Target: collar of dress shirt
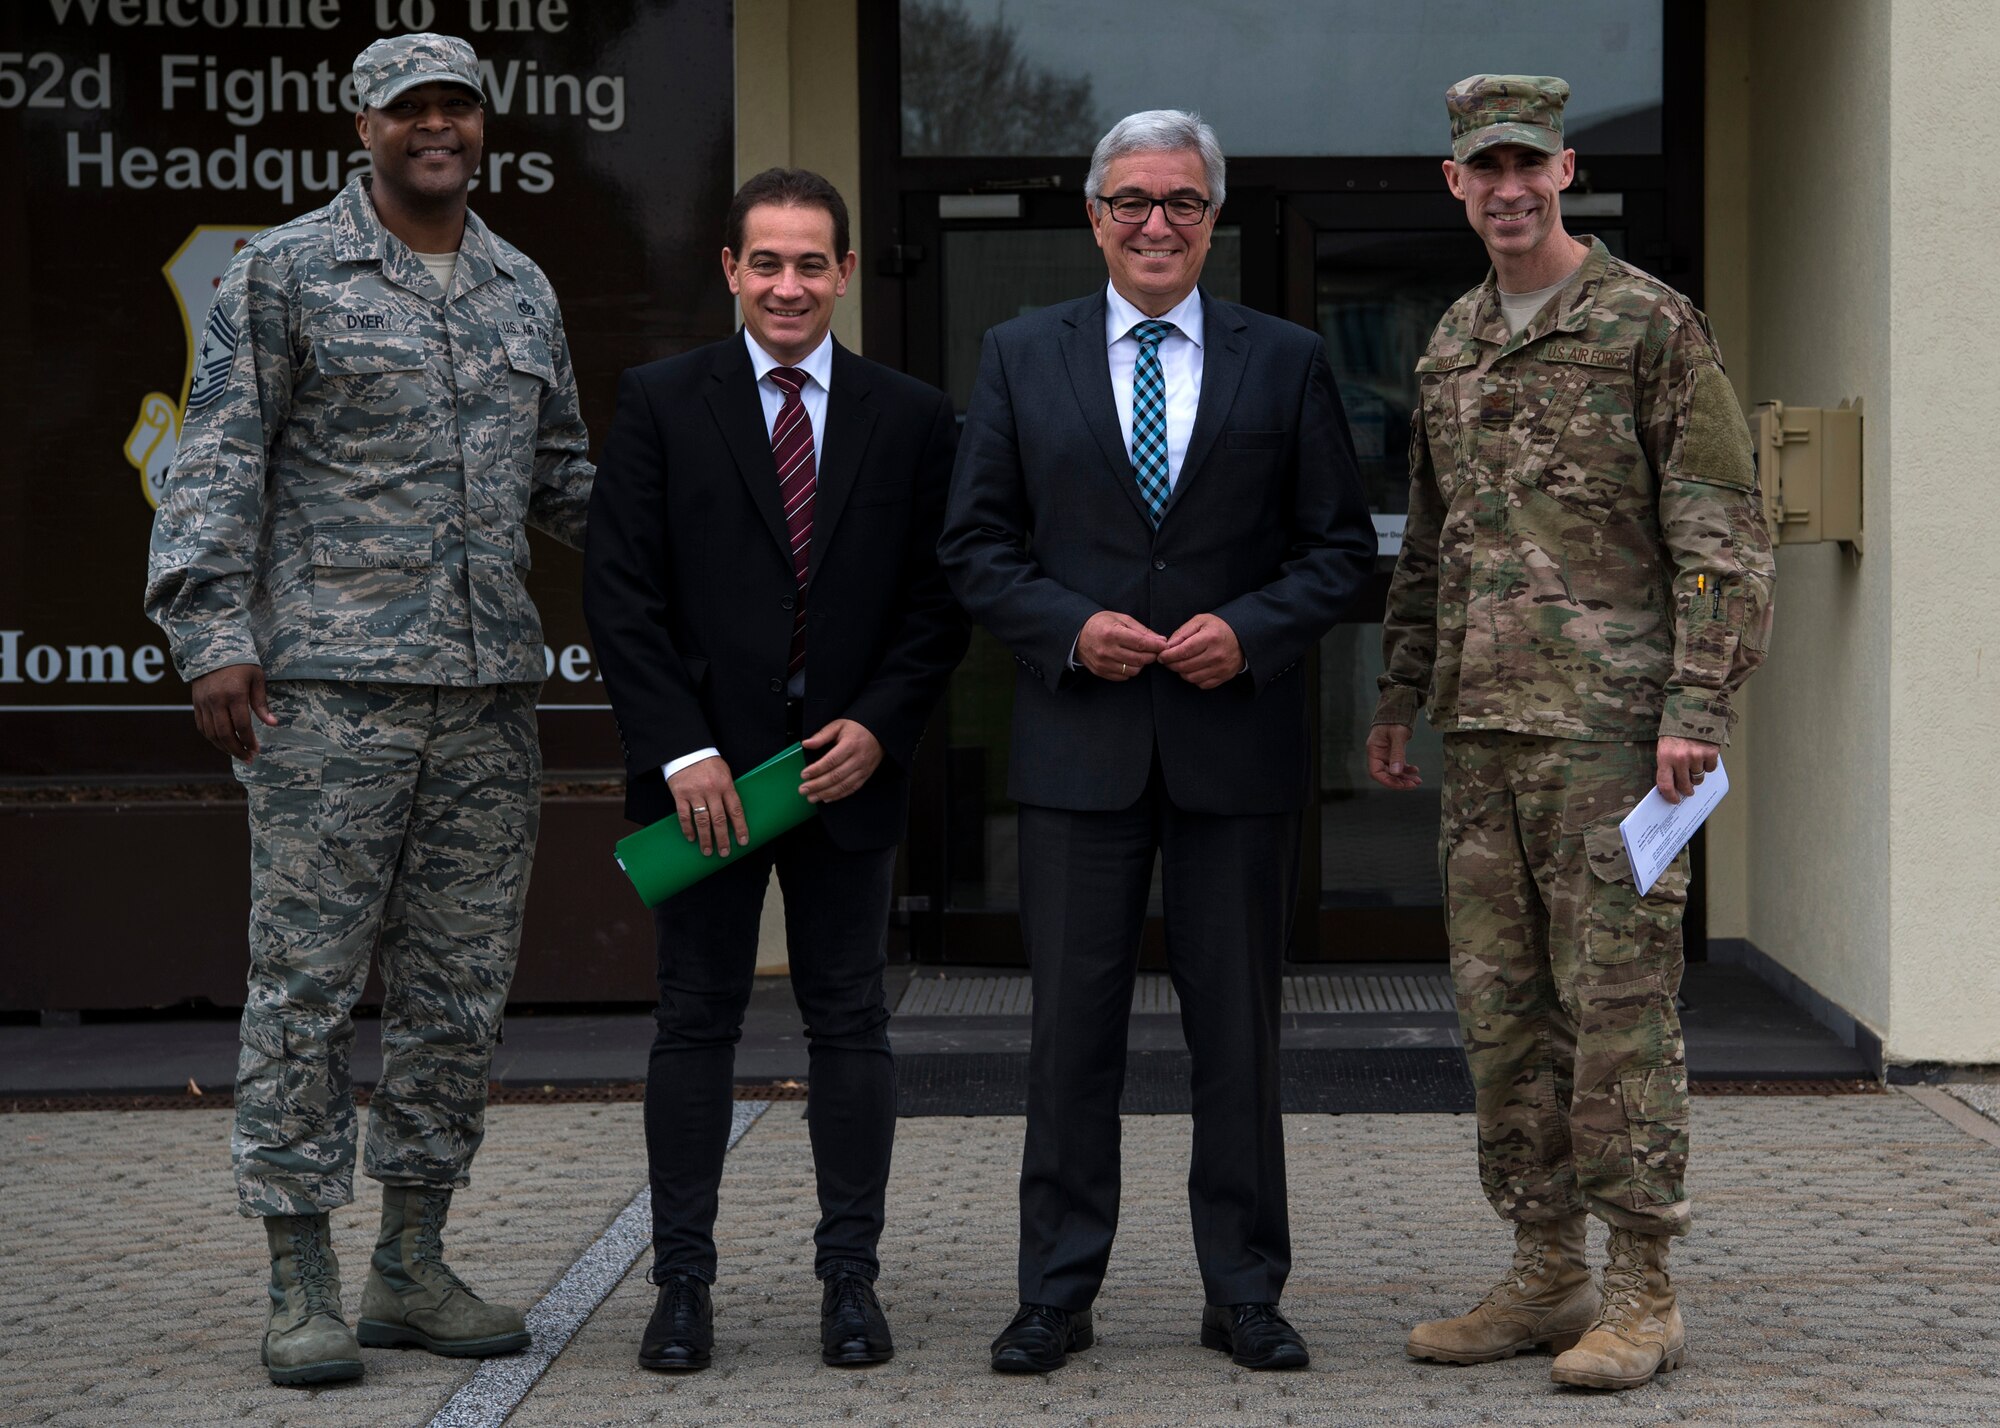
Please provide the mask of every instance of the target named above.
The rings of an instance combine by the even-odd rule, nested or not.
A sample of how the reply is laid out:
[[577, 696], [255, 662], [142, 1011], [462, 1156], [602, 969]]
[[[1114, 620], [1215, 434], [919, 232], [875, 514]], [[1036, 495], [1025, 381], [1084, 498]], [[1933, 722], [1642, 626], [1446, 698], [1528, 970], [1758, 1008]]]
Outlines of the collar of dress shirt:
[[[1122, 296], [1112, 284], [1107, 283], [1106, 341], [1108, 346], [1127, 336], [1138, 323], [1147, 320], [1147, 316]], [[1203, 346], [1203, 321], [1200, 289], [1197, 287], [1162, 317], [1198, 347]]]
[[833, 343], [830, 330], [823, 338], [820, 344], [801, 362], [790, 364], [779, 362], [762, 349], [746, 326], [743, 335], [753, 366], [755, 379], [759, 382], [774, 368], [791, 365], [803, 371], [824, 390], [830, 391]]

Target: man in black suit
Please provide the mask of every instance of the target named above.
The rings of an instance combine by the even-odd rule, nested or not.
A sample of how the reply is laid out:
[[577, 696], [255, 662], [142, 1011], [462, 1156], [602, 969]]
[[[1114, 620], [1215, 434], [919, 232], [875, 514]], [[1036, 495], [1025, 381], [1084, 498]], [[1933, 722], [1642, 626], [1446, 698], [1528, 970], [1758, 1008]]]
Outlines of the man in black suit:
[[1197, 285], [1224, 194], [1224, 160], [1211, 129], [1188, 113], [1160, 109], [1124, 118], [1097, 144], [1087, 184], [1088, 216], [1110, 272], [1106, 291], [1019, 317], [988, 332], [956, 466], [940, 555], [960, 599], [1018, 658], [1009, 790], [1019, 804], [1021, 916], [1035, 991], [1028, 1124], [1021, 1180], [1020, 1310], [992, 1347], [996, 1371], [1047, 1372], [1093, 1340], [1090, 1313], [1111, 1248], [1119, 1201], [1119, 1111], [1132, 987], [1154, 856], [1162, 857], [1167, 949], [1192, 1059], [1194, 1137], [1189, 1196], [1206, 1299], [1200, 1339], [1250, 1368], [1304, 1367], [1308, 1351], [1277, 1308], [1290, 1260], [1278, 1078], [1279, 974], [1295, 897], [1300, 811], [1311, 795], [1305, 658], [1365, 577], [1375, 545], [1342, 409], [1317, 335], [1204, 294]]
[[[966, 645], [967, 631], [937, 564], [936, 547], [956, 436], [952, 407], [942, 393], [848, 352], [828, 335], [832, 312], [856, 265], [842, 197], [818, 174], [773, 169], [748, 180], [730, 207], [722, 267], [744, 317], [740, 336], [624, 373], [592, 500], [584, 608], [626, 752], [628, 816], [642, 824], [677, 815], [683, 835], [730, 864], [655, 909], [660, 997], [645, 1100], [658, 1304], [641, 1344], [640, 1364], [662, 1370], [696, 1370], [710, 1363], [717, 1193], [731, 1116], [734, 1049], [752, 986], [761, 906], [774, 867], [784, 894], [792, 982], [810, 1042], [810, 1126], [821, 1211], [816, 1236], [824, 1360], [836, 1366], [880, 1363], [892, 1356], [891, 1336], [873, 1289], [896, 1110], [882, 975], [895, 853], [905, 825], [909, 767], [926, 721]], [[821, 806], [818, 817], [753, 852], [732, 778], [802, 737], [810, 757], [801, 791]]]

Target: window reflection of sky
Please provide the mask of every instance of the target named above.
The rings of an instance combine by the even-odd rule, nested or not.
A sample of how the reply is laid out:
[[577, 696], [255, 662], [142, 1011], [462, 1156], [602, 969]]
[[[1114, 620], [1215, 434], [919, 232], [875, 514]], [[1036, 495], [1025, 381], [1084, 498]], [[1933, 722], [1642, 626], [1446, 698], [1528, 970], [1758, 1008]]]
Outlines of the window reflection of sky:
[[[1496, 6], [1489, 0], [1417, 0], [1403, 5], [1366, 0], [1151, 0], [1143, 7], [1103, 0], [906, 0], [906, 4], [952, 6], [977, 27], [1000, 21], [1012, 31], [1019, 59], [1043, 74], [1090, 80], [1090, 103], [1100, 129], [1129, 111], [1165, 106], [1196, 109], [1214, 124], [1227, 152], [1237, 155], [1393, 155], [1442, 153], [1448, 139], [1442, 96], [1448, 85], [1473, 72], [1559, 74], [1573, 86], [1567, 129], [1580, 148], [1631, 153], [1660, 151], [1662, 0], [1539, 0], [1533, 5]], [[1603, 142], [1587, 145], [1581, 139], [1593, 129]]]

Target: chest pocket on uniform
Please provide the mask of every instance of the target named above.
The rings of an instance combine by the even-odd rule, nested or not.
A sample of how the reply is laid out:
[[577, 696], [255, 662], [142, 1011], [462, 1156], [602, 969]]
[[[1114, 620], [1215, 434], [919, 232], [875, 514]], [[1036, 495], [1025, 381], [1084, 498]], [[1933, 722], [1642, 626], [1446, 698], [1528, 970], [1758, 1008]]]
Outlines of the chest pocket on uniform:
[[1637, 456], [1631, 348], [1608, 348], [1563, 340], [1560, 335], [1509, 358], [1510, 378], [1517, 386], [1517, 414], [1510, 442], [1514, 453], [1509, 469], [1517, 480], [1594, 519], [1606, 518], [1628, 490], [1634, 473], [1632, 458]]
[[1478, 349], [1468, 348], [1423, 356], [1416, 365], [1420, 391], [1419, 406], [1434, 475], [1441, 492], [1448, 501], [1460, 482], [1462, 470], [1470, 461], [1465, 403], [1477, 400], [1470, 371], [1477, 365]]
[[388, 332], [327, 330], [312, 334], [313, 361], [326, 386], [324, 407], [313, 417], [333, 454], [355, 461], [404, 461], [431, 441], [434, 403], [428, 380], [428, 354], [422, 337]]
[[533, 378], [545, 385], [552, 386], [555, 380], [552, 363], [545, 342], [540, 336], [525, 332], [506, 332], [502, 334], [509, 367], [515, 375]]

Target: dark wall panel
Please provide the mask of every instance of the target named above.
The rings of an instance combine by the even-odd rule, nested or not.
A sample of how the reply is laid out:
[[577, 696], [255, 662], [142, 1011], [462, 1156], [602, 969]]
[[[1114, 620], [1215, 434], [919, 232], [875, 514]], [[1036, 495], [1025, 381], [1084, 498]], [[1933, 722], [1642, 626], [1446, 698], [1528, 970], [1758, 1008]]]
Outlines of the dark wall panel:
[[[0, 405], [12, 443], [0, 490], [0, 781], [220, 777], [221, 759], [190, 735], [187, 696], [140, 604], [155, 480], [173, 451], [192, 355], [215, 279], [242, 237], [320, 206], [364, 161], [344, 80], [384, 11], [469, 38], [489, 67], [486, 155], [472, 204], [481, 217], [545, 268], [561, 301], [589, 427], [607, 429], [618, 371], [728, 334], [734, 313], [716, 266], [722, 214], [733, 187], [733, 47], [730, 0], [217, 0], [111, 6], [94, 0], [10, 0], [0, 17], [0, 158], [12, 199], [0, 208], [0, 300], [9, 340], [0, 344]], [[556, 671], [543, 696], [550, 705], [603, 705], [577, 597], [578, 557], [538, 534], [533, 584]], [[609, 718], [569, 719], [550, 757], [552, 771], [611, 768], [619, 759]]]

